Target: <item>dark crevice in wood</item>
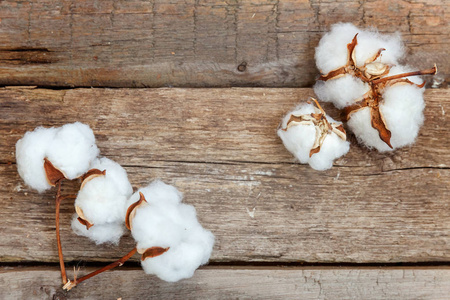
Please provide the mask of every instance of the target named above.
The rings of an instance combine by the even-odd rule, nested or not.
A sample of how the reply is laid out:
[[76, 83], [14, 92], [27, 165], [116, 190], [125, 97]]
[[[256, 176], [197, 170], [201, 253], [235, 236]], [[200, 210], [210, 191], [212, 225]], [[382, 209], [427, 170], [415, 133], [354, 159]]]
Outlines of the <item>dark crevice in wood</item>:
[[47, 49], [49, 48], [34, 48], [23, 47], [19, 48], [0, 48], [0, 52], [52, 52], [54, 51]]
[[[231, 261], [229, 262], [212, 262], [202, 267], [209, 267], [213, 268], [220, 267], [247, 267], [251, 268], [264, 267], [287, 267], [336, 268], [392, 268], [403, 267], [407, 268], [422, 267], [450, 267], [450, 261], [445, 261], [419, 262], [415, 263], [407, 262], [385, 263], [340, 263], [336, 262], [332, 263], [290, 262], [253, 262]], [[13, 262], [1, 262], [0, 267], [59, 267], [59, 263], [55, 262], [33, 262], [21, 262], [17, 263]], [[114, 260], [102, 262], [82, 261], [71, 261], [66, 263], [68, 270], [74, 268], [90, 268], [88, 267], [96, 268], [104, 266], [107, 262], [113, 262]], [[127, 261], [126, 265], [122, 266], [122, 269], [140, 269], [140, 262], [134, 261]]]
[[[192, 161], [168, 160], [154, 160], [154, 162], [170, 163], [191, 164], [201, 164], [224, 165], [240, 165], [251, 164], [274, 165], [301, 165], [297, 162], [273, 162], [251, 161]], [[361, 174], [361, 176], [369, 176], [380, 175], [386, 173], [398, 171], [419, 170], [423, 170], [427, 169], [434, 170], [449, 170], [450, 167], [427, 166], [419, 167], [409, 167], [393, 169], [383, 170], [379, 172], [375, 173], [365, 174]], [[164, 167], [155, 166], [147, 165], [140, 165], [122, 164], [122, 167], [127, 168], [134, 168], [157, 169], [164, 169]], [[357, 166], [350, 165], [340, 166], [342, 165], [336, 165], [332, 168], [354, 168]], [[16, 165], [16, 162], [10, 162], [0, 161], [0, 165]], [[270, 177], [276, 178], [276, 176], [272, 176]]]
[[[174, 85], [169, 82], [156, 86], [147, 86], [149, 85], [137, 86], [139, 85], [131, 86], [126, 85], [120, 86], [116, 85], [112, 86], [102, 85], [69, 85], [65, 86], [55, 85], [28, 85], [37, 89], [58, 90], [62, 90], [89, 89], [93, 88], [100, 89], [129, 89], [133, 90], [140, 89], [179, 88], [188, 89], [207, 89], [211, 88], [218, 89], [243, 88], [269, 88], [273, 89], [296, 88], [313, 88], [313, 84], [304, 85], [300, 86], [293, 84], [279, 85], [273, 86], [269, 86], [262, 84], [239, 84], [209, 85], [208, 86], [191, 84], [189, 85]], [[448, 88], [448, 82], [444, 80], [439, 86], [431, 88], [431, 82], [427, 82], [425, 86], [427, 89], [438, 90], [444, 90]], [[0, 88], [11, 87], [26, 87], [26, 84], [19, 84], [12, 82], [11, 84], [7, 83], [0, 84]]]

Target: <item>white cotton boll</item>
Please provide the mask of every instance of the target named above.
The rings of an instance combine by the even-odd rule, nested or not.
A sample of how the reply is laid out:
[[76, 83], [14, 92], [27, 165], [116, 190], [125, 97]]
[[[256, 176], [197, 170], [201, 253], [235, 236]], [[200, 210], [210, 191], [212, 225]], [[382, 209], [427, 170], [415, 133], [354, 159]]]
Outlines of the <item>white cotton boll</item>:
[[347, 44], [351, 43], [354, 37], [358, 32], [357, 43], [355, 50], [355, 57], [357, 66], [363, 66], [366, 61], [374, 56], [380, 48], [387, 49], [381, 53], [383, 55], [376, 60], [385, 64], [397, 64], [398, 60], [404, 55], [404, 47], [399, 34], [384, 35], [379, 33], [373, 28], [364, 30], [357, 27], [350, 23], [337, 23], [332, 26], [330, 31], [323, 36], [320, 41], [315, 53], [316, 65], [322, 74], [326, 74], [347, 64], [348, 55]]
[[318, 80], [314, 86], [314, 91], [318, 98], [325, 102], [332, 102], [337, 108], [341, 109], [347, 106], [354, 104], [358, 100], [366, 93], [370, 90], [370, 86], [358, 78], [357, 78], [348, 74], [338, 78], [325, 81]]
[[23, 138], [16, 143], [16, 161], [19, 175], [24, 181], [28, 185], [39, 192], [42, 192], [52, 187], [47, 181], [45, 171], [43, 166], [48, 146], [54, 138], [57, 129], [53, 128], [49, 128], [37, 127], [34, 131], [26, 132]]
[[86, 125], [76, 121], [75, 123], [67, 124], [58, 129], [54, 139], [47, 149], [46, 155], [55, 167], [62, 171], [68, 179], [74, 179], [85, 173], [89, 168], [90, 163], [98, 156], [99, 150], [95, 143], [95, 137], [91, 129]]
[[81, 175], [87, 171], [90, 163], [99, 153], [92, 130], [87, 125], [77, 122], [71, 124], [67, 124], [59, 128], [48, 128], [38, 127], [34, 131], [26, 133], [23, 138], [18, 141], [16, 145], [16, 158], [19, 175], [22, 177], [26, 184], [40, 192], [50, 188], [51, 186], [47, 181], [44, 165], [44, 158], [46, 158], [69, 179], [73, 179]]
[[[172, 282], [191, 277], [196, 269], [201, 265], [207, 263], [211, 254], [215, 236], [209, 231], [204, 229], [199, 223], [193, 206], [180, 203], [182, 196], [177, 189], [160, 181], [155, 181], [147, 187], [139, 190], [144, 195], [147, 202], [137, 207], [134, 216], [131, 221], [131, 231], [139, 249], [147, 249], [153, 247], [169, 248], [168, 251], [156, 257], [148, 258], [141, 262], [145, 273], [154, 274], [164, 280]], [[136, 192], [127, 203], [127, 207], [139, 200], [140, 193]]]
[[[313, 169], [320, 170], [325, 170], [331, 168], [334, 160], [335, 159], [345, 154], [349, 151], [350, 143], [345, 140], [343, 140], [334, 132], [329, 133], [324, 140], [319, 152], [314, 154], [310, 158], [310, 153], [316, 139], [316, 128], [313, 124], [309, 125], [297, 124], [299, 125], [290, 126], [286, 131], [282, 129], [286, 127], [289, 120], [292, 114], [297, 116], [302, 115], [308, 115], [312, 113], [317, 113], [316, 108], [311, 104], [304, 103], [300, 105], [293, 111], [287, 114], [282, 120], [281, 127], [277, 132], [287, 150], [293, 154], [301, 163], [308, 163]], [[328, 122], [333, 123], [341, 124], [330, 117], [326, 116]]]
[[[423, 97], [424, 88], [420, 88], [415, 85], [404, 83], [400, 83], [387, 87], [382, 93], [382, 100], [380, 104], [380, 111], [386, 123], [387, 128], [391, 133], [391, 137], [390, 142], [393, 148], [391, 149], [386, 143], [382, 141], [377, 130], [372, 127], [370, 109], [365, 108], [352, 114], [348, 122], [348, 126], [360, 142], [370, 148], [374, 148], [381, 152], [394, 150], [401, 147], [414, 143], [424, 119], [423, 112], [425, 105]], [[410, 68], [403, 66], [394, 66], [387, 76], [391, 76], [403, 73], [410, 72]], [[423, 81], [418, 76], [407, 77], [410, 81], [420, 85]]]
[[[86, 179], [75, 201], [75, 206], [80, 217], [93, 225], [88, 229], [80, 223], [85, 229], [80, 232], [78, 224], [73, 224], [72, 227], [77, 229], [75, 232], [93, 239], [98, 245], [102, 239], [99, 235], [106, 230], [104, 241], [115, 243], [123, 232], [123, 228], [117, 231], [118, 228], [122, 228], [122, 225], [125, 220], [125, 215], [127, 207], [126, 202], [133, 192], [131, 184], [129, 183], [126, 171], [117, 163], [104, 157], [99, 159], [94, 160], [89, 169], [97, 169], [101, 171], [105, 171], [105, 175], [101, 175]], [[108, 231], [116, 230], [114, 234]], [[93, 230], [93, 233], [88, 233]]]
[[129, 183], [126, 171], [117, 163], [107, 158], [96, 159], [91, 165], [90, 169], [94, 168], [101, 171], [106, 170], [105, 175], [101, 175], [87, 181], [79, 192], [75, 201], [75, 206], [78, 206], [83, 212], [85, 219], [95, 226], [89, 229], [93, 228], [98, 225], [115, 222], [119, 223], [123, 223], [125, 219], [126, 206], [126, 202], [133, 192], [131, 184]]
[[74, 214], [71, 224], [72, 229], [77, 235], [84, 236], [92, 240], [97, 244], [109, 243], [117, 245], [120, 239], [124, 232], [124, 227], [122, 223], [107, 223], [100, 225], [96, 225], [92, 227], [87, 230], [86, 227], [77, 220], [78, 216], [77, 214]]

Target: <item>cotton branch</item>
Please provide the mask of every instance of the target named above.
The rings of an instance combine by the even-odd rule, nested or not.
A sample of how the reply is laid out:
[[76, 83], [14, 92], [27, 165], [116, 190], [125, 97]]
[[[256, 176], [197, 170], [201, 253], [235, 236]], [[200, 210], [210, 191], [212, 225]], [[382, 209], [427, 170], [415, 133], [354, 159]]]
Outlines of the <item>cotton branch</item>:
[[67, 281], [67, 282], [63, 287], [64, 290], [69, 290], [76, 286], [78, 284], [84, 281], [101, 273], [112, 269], [118, 266], [121, 266], [128, 260], [137, 252], [137, 248], [133, 248], [131, 251], [121, 258], [114, 262], [102, 268], [92, 272], [78, 279], [75, 276], [73, 281]]

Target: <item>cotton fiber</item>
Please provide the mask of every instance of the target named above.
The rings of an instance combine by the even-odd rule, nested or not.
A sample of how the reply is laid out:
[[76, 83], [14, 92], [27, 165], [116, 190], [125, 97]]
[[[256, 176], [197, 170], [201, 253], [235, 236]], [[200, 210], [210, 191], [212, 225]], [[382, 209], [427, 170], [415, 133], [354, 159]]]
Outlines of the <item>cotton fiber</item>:
[[133, 209], [127, 209], [130, 214], [129, 225], [133, 236], [137, 243], [138, 252], [142, 254], [148, 249], [154, 247], [164, 248], [165, 252], [158, 256], [141, 259], [142, 267], [147, 274], [154, 274], [163, 280], [173, 282], [193, 276], [194, 271], [200, 266], [207, 263], [211, 254], [214, 242], [214, 237], [212, 233], [201, 226], [197, 220], [195, 207], [181, 203], [182, 194], [174, 187], [157, 180], [134, 194], [127, 202], [128, 207], [136, 204], [140, 198], [140, 192], [145, 199]]
[[67, 179], [74, 179], [85, 173], [88, 169], [90, 163], [98, 156], [99, 151], [95, 143], [95, 137], [91, 129], [87, 125], [77, 122], [57, 128], [50, 128], [38, 127], [33, 131], [25, 133], [24, 137], [17, 142], [16, 147], [16, 161], [19, 174], [26, 184], [40, 192], [50, 189], [51, 185], [48, 181], [44, 167], [44, 159], [46, 158], [52, 163], [54, 167], [62, 172]]
[[348, 56], [348, 51], [347, 46], [357, 34], [357, 44], [354, 51], [354, 57], [356, 66], [361, 67], [377, 54], [380, 49], [384, 49], [381, 56], [377, 58], [376, 62], [380, 62], [389, 65], [394, 65], [398, 64], [398, 60], [404, 56], [404, 47], [399, 33], [391, 34], [380, 34], [375, 28], [363, 30], [358, 28], [350, 23], [337, 23], [332, 26], [330, 31], [323, 36], [315, 50], [315, 58], [317, 67], [322, 74], [326, 74], [347, 64]]
[[[126, 206], [126, 202], [133, 192], [132, 187], [128, 179], [126, 171], [117, 163], [104, 157], [99, 159], [94, 160], [90, 167], [91, 170], [98, 170], [85, 178], [75, 201], [75, 205], [76, 211], [82, 222], [76, 221], [80, 224], [85, 223], [83, 231], [73, 220], [72, 227], [77, 234], [82, 235], [94, 240], [98, 244], [105, 242], [117, 243], [123, 232], [123, 225], [125, 218]], [[100, 172], [104, 170], [104, 174]]]
[[120, 239], [124, 232], [124, 227], [123, 223], [114, 223], [96, 224], [88, 229], [87, 229], [85, 225], [81, 224], [78, 219], [79, 218], [77, 214], [74, 214], [72, 219], [71, 226], [73, 231], [78, 235], [87, 237], [95, 242], [96, 244], [109, 243], [117, 245]]
[[[277, 132], [287, 150], [293, 154], [301, 163], [308, 163], [313, 169], [320, 170], [331, 169], [334, 159], [346, 154], [349, 150], [349, 142], [346, 141], [346, 135], [341, 123], [336, 121], [324, 113], [321, 109], [317, 109], [314, 105], [306, 103], [302, 103], [283, 118], [281, 125]], [[317, 119], [321, 116], [321, 120]]]

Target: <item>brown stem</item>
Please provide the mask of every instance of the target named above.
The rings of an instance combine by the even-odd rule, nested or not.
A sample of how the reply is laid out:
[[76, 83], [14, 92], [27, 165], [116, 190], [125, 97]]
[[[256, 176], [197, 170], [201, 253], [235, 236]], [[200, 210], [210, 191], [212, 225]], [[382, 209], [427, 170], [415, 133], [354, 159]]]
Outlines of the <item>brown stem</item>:
[[385, 82], [396, 79], [412, 76], [425, 75], [433, 75], [437, 73], [437, 69], [436, 64], [434, 67], [430, 69], [417, 71], [399, 74], [382, 78], [375, 80], [372, 81], [373, 84], [377, 84]]
[[63, 201], [67, 199], [76, 199], [77, 197], [77, 195], [67, 195], [59, 198], [61, 198], [61, 201]]
[[78, 279], [74, 279], [74, 281], [73, 282], [69, 281], [63, 288], [67, 290], [69, 290], [74, 287], [78, 284], [85, 280], [86, 280], [101, 273], [109, 270], [114, 268], [118, 266], [121, 266], [128, 260], [137, 252], [137, 248], [133, 248], [130, 252], [118, 260], [102, 268], [88, 274]]
[[56, 234], [58, 251], [62, 280], [63, 284], [67, 284], [67, 277], [64, 262], [61, 243], [60, 234], [59, 220], [60, 218], [60, 207], [61, 201], [66, 197], [61, 197], [61, 189], [62, 181], [63, 179], [57, 181], [56, 205], [56, 213], [55, 217], [56, 227]]

